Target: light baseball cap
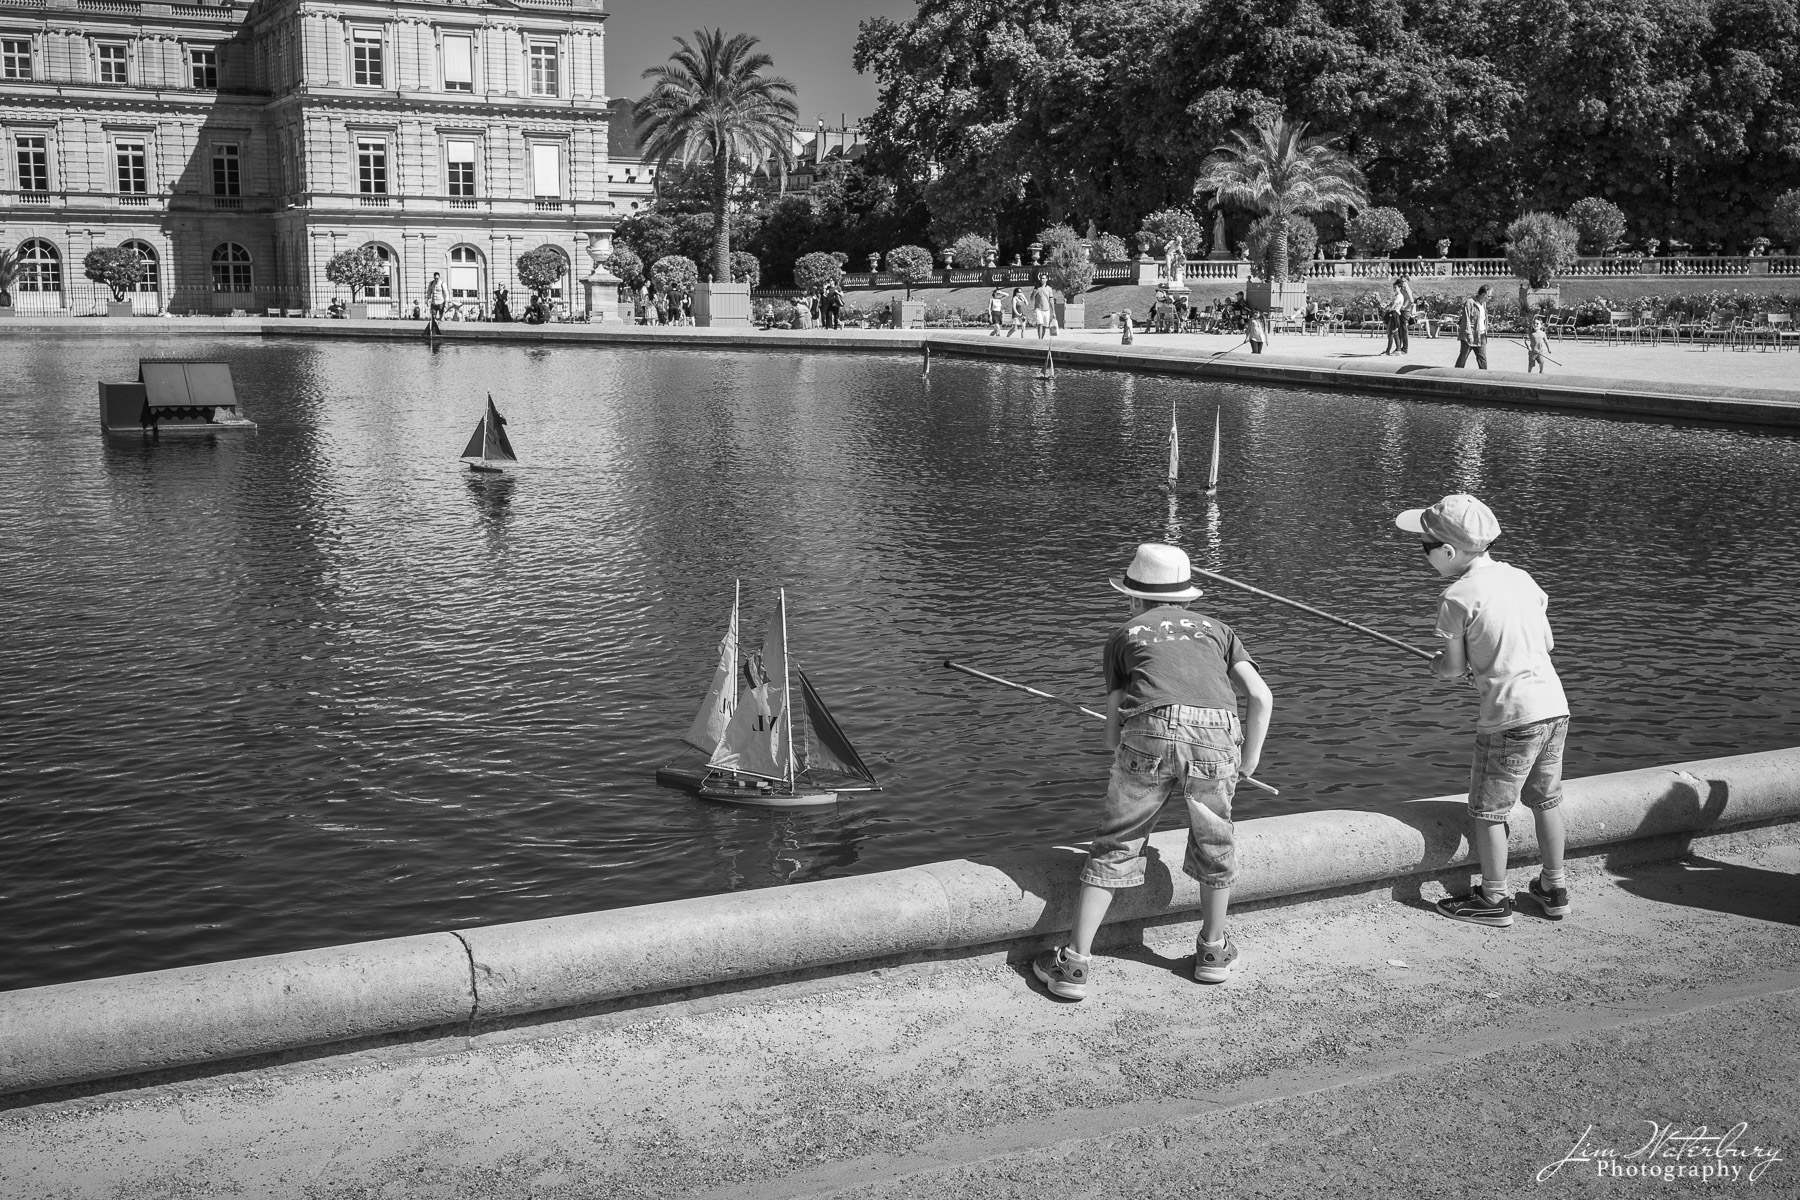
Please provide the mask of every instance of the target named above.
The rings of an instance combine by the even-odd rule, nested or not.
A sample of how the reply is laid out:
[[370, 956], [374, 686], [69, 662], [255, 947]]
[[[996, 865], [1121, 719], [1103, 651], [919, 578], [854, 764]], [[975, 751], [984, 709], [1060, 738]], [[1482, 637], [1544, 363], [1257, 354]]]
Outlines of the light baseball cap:
[[1454, 546], [1460, 550], [1473, 553], [1483, 550], [1501, 534], [1501, 528], [1493, 512], [1482, 502], [1471, 494], [1450, 494], [1428, 508], [1406, 510], [1395, 518], [1395, 525], [1402, 530]]

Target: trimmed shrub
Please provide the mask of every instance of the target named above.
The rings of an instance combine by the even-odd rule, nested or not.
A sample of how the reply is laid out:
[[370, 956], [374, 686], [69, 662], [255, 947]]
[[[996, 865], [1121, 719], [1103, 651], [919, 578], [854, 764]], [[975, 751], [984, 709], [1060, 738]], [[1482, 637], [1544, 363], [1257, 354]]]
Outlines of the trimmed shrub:
[[753, 288], [757, 286], [760, 280], [760, 263], [755, 256], [743, 251], [733, 251], [730, 256], [730, 269], [731, 281], [735, 283], [747, 283]]
[[370, 244], [336, 254], [326, 263], [325, 274], [328, 281], [350, 289], [351, 301], [355, 302], [359, 292], [376, 286], [386, 278], [385, 265]]
[[1150, 214], [1142, 223], [1140, 237], [1148, 236], [1150, 253], [1154, 258], [1165, 255], [1169, 239], [1178, 236], [1182, 238], [1185, 255], [1191, 256], [1198, 252], [1205, 252], [1205, 230], [1193, 214], [1184, 209], [1170, 208]]
[[899, 278], [906, 286], [908, 299], [910, 299], [912, 285], [932, 278], [935, 268], [931, 251], [925, 247], [914, 245], [904, 245], [888, 251], [885, 260], [885, 272]]
[[683, 298], [691, 296], [699, 282], [698, 268], [694, 261], [682, 255], [666, 255], [657, 260], [650, 268], [649, 277], [659, 295]]
[[1627, 220], [1623, 211], [1609, 201], [1596, 197], [1586, 197], [1576, 202], [1568, 209], [1566, 220], [1578, 231], [1578, 248], [1592, 255], [1608, 255], [1624, 242], [1627, 226]]
[[1771, 210], [1771, 226], [1783, 240], [1791, 253], [1800, 253], [1800, 188], [1787, 190], [1775, 200]]
[[995, 243], [976, 233], [965, 233], [956, 239], [952, 246], [952, 261], [957, 268], [972, 269], [984, 266], [988, 255], [997, 253], [997, 247]]
[[1129, 260], [1130, 252], [1123, 238], [1109, 233], [1099, 233], [1089, 251], [1094, 262], [1116, 262]]
[[1511, 222], [1506, 231], [1506, 259], [1514, 275], [1526, 281], [1531, 288], [1544, 288], [1574, 265], [1578, 255], [1579, 236], [1574, 226], [1553, 214], [1539, 211], [1527, 213]]
[[89, 251], [84, 260], [85, 275], [89, 280], [106, 285], [111, 291], [116, 302], [124, 302], [126, 290], [135, 286], [141, 276], [142, 265], [136, 251], [120, 247], [102, 247]]
[[1397, 209], [1377, 207], [1359, 211], [1345, 223], [1346, 236], [1354, 245], [1372, 257], [1385, 257], [1404, 243], [1411, 232], [1404, 216]]
[[828, 281], [841, 284], [845, 273], [843, 267], [849, 256], [837, 253], [813, 252], [801, 256], [795, 261], [793, 270], [795, 285], [803, 291], [812, 292]]
[[1043, 265], [1044, 273], [1050, 285], [1071, 301], [1091, 287], [1095, 279], [1096, 269], [1086, 249], [1076, 240], [1059, 240], [1050, 246]]
[[624, 286], [634, 291], [642, 286], [645, 281], [644, 266], [642, 259], [632, 250], [616, 245], [606, 261], [607, 269], [621, 280]]
[[570, 264], [568, 259], [556, 246], [542, 245], [524, 253], [514, 263], [515, 274], [521, 284], [530, 290], [535, 296], [542, 297], [558, 285], [569, 271]]

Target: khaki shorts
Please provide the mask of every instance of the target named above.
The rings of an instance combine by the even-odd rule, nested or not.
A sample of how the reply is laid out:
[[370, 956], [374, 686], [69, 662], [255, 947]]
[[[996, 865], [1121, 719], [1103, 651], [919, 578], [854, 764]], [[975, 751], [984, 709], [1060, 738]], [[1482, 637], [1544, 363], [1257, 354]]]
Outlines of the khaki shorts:
[[1242, 734], [1236, 712], [1188, 706], [1167, 706], [1126, 719], [1116, 751], [1100, 827], [1092, 841], [1081, 883], [1115, 890], [1137, 886], [1145, 880], [1144, 847], [1166, 801], [1181, 796], [1189, 816], [1189, 836], [1183, 867], [1185, 873], [1210, 888], [1230, 887], [1236, 876], [1235, 843], [1231, 807], [1241, 756]]

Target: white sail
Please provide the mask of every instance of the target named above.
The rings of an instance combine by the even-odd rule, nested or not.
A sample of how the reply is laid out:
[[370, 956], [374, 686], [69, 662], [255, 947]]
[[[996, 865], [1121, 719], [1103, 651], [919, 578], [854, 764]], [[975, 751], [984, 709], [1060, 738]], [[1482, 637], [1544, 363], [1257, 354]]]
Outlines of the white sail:
[[793, 776], [793, 752], [789, 713], [789, 690], [784, 595], [783, 591], [770, 621], [761, 652], [738, 656], [738, 703], [708, 764], [711, 768], [748, 774], [792, 785]]
[[1220, 458], [1220, 410], [1215, 410], [1215, 425], [1213, 437], [1211, 463], [1207, 488], [1209, 493], [1217, 490], [1219, 474]]
[[719, 656], [714, 677], [692, 725], [683, 740], [701, 752], [711, 755], [718, 747], [737, 704], [738, 692], [738, 629], [741, 582], [734, 585], [734, 598], [727, 629], [719, 644]]
[[1172, 404], [1171, 417], [1171, 427], [1169, 443], [1168, 480], [1171, 486], [1176, 484], [1179, 472], [1179, 437], [1174, 406]]

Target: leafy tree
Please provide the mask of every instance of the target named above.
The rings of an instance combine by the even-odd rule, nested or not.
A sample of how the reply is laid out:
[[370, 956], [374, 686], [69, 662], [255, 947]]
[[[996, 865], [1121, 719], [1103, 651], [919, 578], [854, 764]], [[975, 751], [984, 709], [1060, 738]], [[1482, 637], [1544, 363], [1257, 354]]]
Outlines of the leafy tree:
[[1205, 233], [1201, 224], [1192, 213], [1182, 208], [1168, 208], [1152, 213], [1144, 219], [1140, 238], [1147, 239], [1149, 246], [1148, 253], [1159, 258], [1165, 255], [1169, 241], [1176, 237], [1181, 237], [1185, 252], [1192, 252], [1204, 246]]
[[1059, 239], [1051, 244], [1044, 261], [1044, 272], [1050, 284], [1070, 300], [1086, 291], [1093, 283], [1096, 271], [1087, 249], [1074, 239], [1064, 240]]
[[1275, 116], [1258, 119], [1248, 132], [1236, 131], [1229, 142], [1219, 145], [1204, 162], [1195, 193], [1214, 197], [1219, 203], [1235, 203], [1266, 216], [1280, 218], [1273, 230], [1270, 276], [1280, 281], [1289, 278], [1289, 229], [1285, 218], [1306, 213], [1366, 206], [1368, 201], [1363, 174], [1336, 146], [1333, 138], [1305, 138], [1306, 123]]
[[952, 248], [952, 262], [959, 268], [978, 268], [984, 266], [989, 254], [997, 254], [998, 248], [991, 240], [974, 233], [965, 233], [954, 241]]
[[731, 256], [731, 281], [735, 283], [747, 283], [752, 289], [758, 285], [761, 275], [760, 263], [754, 255], [741, 251], [734, 251]]
[[1800, 251], [1800, 187], [1787, 191], [1777, 198], [1771, 208], [1771, 226], [1793, 252]]
[[914, 244], [894, 248], [887, 253], [885, 263], [886, 272], [899, 277], [906, 286], [906, 297], [911, 299], [911, 285], [931, 279], [934, 272], [933, 257], [929, 249]]
[[795, 285], [803, 291], [812, 292], [827, 282], [841, 284], [844, 276], [843, 264], [847, 257], [824, 252], [810, 252], [795, 261], [793, 271]]
[[387, 278], [387, 264], [381, 259], [372, 245], [366, 245], [338, 253], [327, 261], [325, 274], [328, 281], [349, 288], [351, 301], [356, 302], [359, 292], [375, 288]]
[[1627, 228], [1627, 220], [1623, 211], [1609, 201], [1596, 197], [1586, 197], [1577, 201], [1569, 208], [1566, 219], [1577, 230], [1580, 247], [1588, 253], [1598, 255], [1609, 254], [1624, 241]]
[[655, 261], [650, 268], [650, 280], [659, 295], [684, 298], [692, 295], [699, 282], [698, 268], [692, 260], [680, 255], [667, 255]]
[[[1285, 218], [1288, 249], [1288, 273], [1283, 282], [1297, 282], [1304, 279], [1318, 244], [1318, 230], [1312, 221], [1302, 216], [1292, 215]], [[1258, 279], [1276, 281], [1274, 255], [1276, 236], [1275, 224], [1278, 218], [1271, 216], [1259, 219], [1250, 226], [1245, 238], [1245, 247], [1251, 268]]]
[[20, 269], [20, 256], [15, 248], [0, 249], [0, 306], [10, 305], [12, 301], [11, 289], [17, 279]]
[[545, 244], [521, 254], [514, 264], [515, 273], [520, 283], [541, 299], [561, 283], [570, 270], [569, 260], [558, 248]]
[[784, 169], [792, 158], [792, 137], [798, 113], [793, 85], [785, 79], [761, 74], [774, 63], [768, 55], [753, 51], [758, 39], [740, 34], [727, 38], [718, 30], [695, 32], [695, 45], [676, 37], [678, 50], [665, 65], [646, 69], [644, 77], [652, 81], [651, 91], [636, 103], [635, 114], [645, 157], [665, 170], [672, 163], [711, 165], [713, 230], [713, 277], [726, 280], [730, 270], [729, 199], [733, 174], [752, 175], [771, 163]]
[[1091, 248], [1091, 256], [1095, 262], [1117, 262], [1127, 260], [1131, 255], [1124, 240], [1116, 235], [1103, 232], [1095, 239]]
[[1534, 289], [1543, 288], [1574, 265], [1578, 255], [1579, 236], [1574, 226], [1554, 214], [1539, 211], [1526, 213], [1512, 222], [1506, 230], [1506, 256], [1510, 270]]
[[1403, 244], [1411, 231], [1403, 214], [1394, 208], [1375, 207], [1362, 210], [1345, 222], [1346, 232], [1350, 241], [1373, 257], [1384, 257]]
[[111, 291], [115, 302], [123, 302], [127, 291], [136, 285], [142, 274], [142, 263], [136, 251], [122, 247], [102, 247], [89, 251], [84, 260], [85, 275], [89, 280], [106, 285]]
[[644, 265], [643, 260], [630, 249], [616, 244], [606, 262], [607, 269], [614, 275], [618, 277], [626, 288], [635, 291], [645, 283]]

